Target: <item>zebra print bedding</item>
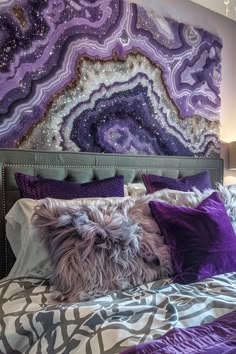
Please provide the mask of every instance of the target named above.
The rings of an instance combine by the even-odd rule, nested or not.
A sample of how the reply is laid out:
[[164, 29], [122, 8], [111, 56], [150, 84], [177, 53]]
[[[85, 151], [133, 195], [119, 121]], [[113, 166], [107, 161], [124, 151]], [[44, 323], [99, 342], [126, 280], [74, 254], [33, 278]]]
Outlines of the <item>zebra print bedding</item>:
[[154, 282], [129, 290], [115, 293], [90, 301], [78, 303], [59, 303], [52, 300], [51, 296], [52, 290], [46, 280], [33, 278], [25, 278], [9, 280], [3, 280], [0, 284], [0, 353], [65, 353], [76, 354], [80, 353], [111, 354], [119, 353], [136, 344], [147, 342], [160, 337], [171, 329], [177, 327], [183, 328], [208, 323], [219, 317], [236, 309], [236, 273], [229, 273], [213, 277], [203, 281], [188, 285], [173, 284], [170, 279], [165, 279]]

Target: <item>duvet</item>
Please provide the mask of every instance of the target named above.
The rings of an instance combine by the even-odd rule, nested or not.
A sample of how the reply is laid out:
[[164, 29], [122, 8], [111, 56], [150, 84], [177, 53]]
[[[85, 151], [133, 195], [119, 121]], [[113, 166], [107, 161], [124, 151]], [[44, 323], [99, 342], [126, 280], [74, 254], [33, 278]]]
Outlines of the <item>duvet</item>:
[[[51, 298], [52, 290], [47, 281], [42, 279], [30, 278], [13, 279], [0, 282], [0, 353], [82, 353], [109, 354], [120, 353], [136, 345], [141, 345], [156, 340], [173, 329], [206, 324], [211, 322], [223, 315], [229, 314], [236, 309], [236, 272], [216, 276], [197, 283], [188, 285], [173, 284], [170, 279], [165, 279], [154, 282], [126, 291], [111, 293], [105, 297], [98, 298], [88, 302], [78, 303], [55, 303]], [[165, 353], [162, 351], [150, 351], [146, 353]]]

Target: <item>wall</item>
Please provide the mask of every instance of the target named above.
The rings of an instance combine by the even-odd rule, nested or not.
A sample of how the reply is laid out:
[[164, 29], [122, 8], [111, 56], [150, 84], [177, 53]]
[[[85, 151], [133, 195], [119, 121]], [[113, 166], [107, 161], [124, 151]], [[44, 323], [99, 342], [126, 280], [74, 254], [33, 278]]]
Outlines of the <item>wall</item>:
[[[226, 16], [226, 7], [223, 0], [189, 0], [207, 8], [222, 15]], [[228, 9], [229, 11], [227, 16], [232, 19], [235, 20], [236, 20], [236, 16], [234, 8], [235, 6], [235, 0], [233, 0], [229, 2]]]
[[[236, 77], [235, 73], [236, 53], [236, 22], [229, 19], [188, 0], [147, 0], [133, 0], [138, 4], [145, 7], [149, 7], [161, 14], [189, 24], [203, 28], [221, 37], [223, 41], [222, 62], [222, 80], [221, 97], [222, 101], [221, 112], [221, 130], [220, 135], [222, 141], [227, 143], [236, 140]], [[224, 144], [222, 148], [222, 156], [225, 160], [225, 184], [236, 183], [236, 172], [228, 171], [228, 159], [227, 157], [228, 153], [227, 144]]]

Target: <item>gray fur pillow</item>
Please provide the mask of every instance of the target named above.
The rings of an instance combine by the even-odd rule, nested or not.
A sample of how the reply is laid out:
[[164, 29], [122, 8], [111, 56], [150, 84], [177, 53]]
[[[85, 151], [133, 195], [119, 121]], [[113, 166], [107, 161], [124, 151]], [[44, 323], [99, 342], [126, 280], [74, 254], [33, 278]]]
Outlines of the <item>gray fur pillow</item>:
[[34, 224], [42, 231], [41, 236], [49, 253], [54, 268], [52, 281], [56, 289], [54, 296], [57, 300], [73, 302], [87, 300], [95, 296], [101, 296], [111, 291], [115, 291], [131, 287], [172, 275], [173, 271], [169, 248], [165, 245], [157, 224], [152, 218], [150, 210], [147, 204], [149, 198], [139, 199], [128, 199], [121, 201], [105, 201], [95, 204], [81, 204], [68, 207], [59, 205], [52, 200], [46, 199], [35, 209]]

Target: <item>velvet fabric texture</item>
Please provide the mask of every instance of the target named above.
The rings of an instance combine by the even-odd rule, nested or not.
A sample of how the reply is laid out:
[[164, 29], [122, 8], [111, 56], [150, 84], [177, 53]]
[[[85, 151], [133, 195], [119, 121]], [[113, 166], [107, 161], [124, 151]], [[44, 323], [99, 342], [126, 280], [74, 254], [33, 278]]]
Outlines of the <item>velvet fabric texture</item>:
[[124, 176], [117, 176], [101, 180], [98, 180], [82, 184], [73, 182], [57, 180], [39, 177], [32, 176], [20, 173], [15, 173], [15, 178], [22, 198], [41, 199], [49, 197], [51, 198], [64, 199], [86, 198], [99, 197], [103, 198], [108, 197], [124, 197]]
[[162, 202], [150, 201], [149, 205], [152, 211], [153, 215], [161, 230], [165, 238], [166, 243], [170, 247], [173, 264], [176, 274], [173, 279], [177, 283], [187, 284], [193, 282], [219, 274], [236, 271], [236, 236], [222, 201], [217, 191], [213, 193], [194, 208], [170, 205]]
[[167, 188], [169, 189], [183, 191], [191, 191], [194, 187], [201, 191], [207, 189], [211, 189], [212, 187], [210, 176], [208, 171], [203, 171], [201, 173], [176, 179], [168, 177], [155, 175], [151, 174], [142, 174], [143, 181], [149, 194], [153, 193], [156, 191]]

